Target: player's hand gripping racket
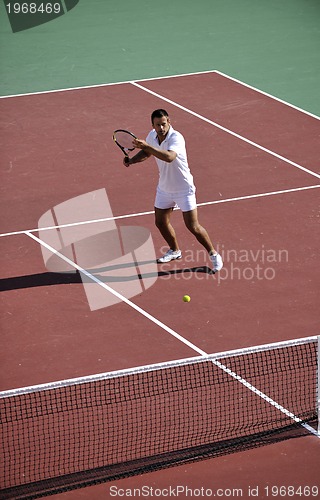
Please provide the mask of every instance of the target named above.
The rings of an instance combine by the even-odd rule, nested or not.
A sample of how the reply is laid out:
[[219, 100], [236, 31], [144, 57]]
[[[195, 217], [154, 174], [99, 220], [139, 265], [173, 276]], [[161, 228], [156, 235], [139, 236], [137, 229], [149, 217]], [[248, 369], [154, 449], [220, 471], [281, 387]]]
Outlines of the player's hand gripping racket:
[[121, 149], [125, 156], [125, 163], [129, 163], [129, 153], [135, 149], [135, 145], [134, 147], [132, 140], [137, 138], [134, 134], [126, 130], [120, 129], [114, 131], [113, 135], [113, 139], [117, 146]]

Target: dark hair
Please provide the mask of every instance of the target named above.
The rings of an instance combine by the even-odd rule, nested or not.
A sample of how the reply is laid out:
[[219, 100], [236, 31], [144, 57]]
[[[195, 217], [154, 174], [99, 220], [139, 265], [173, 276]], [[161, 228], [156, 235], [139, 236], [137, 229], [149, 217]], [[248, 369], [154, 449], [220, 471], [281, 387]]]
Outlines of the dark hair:
[[166, 117], [170, 117], [169, 116], [166, 110], [162, 109], [158, 109], [154, 111], [153, 112], [151, 116], [151, 117], [152, 124], [155, 118], [160, 118], [164, 116]]

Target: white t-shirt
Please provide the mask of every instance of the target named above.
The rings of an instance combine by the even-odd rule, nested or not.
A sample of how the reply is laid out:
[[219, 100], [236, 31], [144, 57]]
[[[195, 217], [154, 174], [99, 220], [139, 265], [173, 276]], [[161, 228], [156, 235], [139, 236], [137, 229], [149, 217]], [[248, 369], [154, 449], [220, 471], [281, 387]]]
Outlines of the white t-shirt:
[[170, 126], [169, 130], [165, 139], [161, 144], [159, 144], [156, 131], [152, 130], [147, 136], [146, 141], [149, 145], [162, 150], [173, 151], [177, 153], [176, 159], [169, 163], [168, 163], [155, 157], [159, 171], [159, 181], [158, 188], [163, 191], [173, 193], [186, 193], [190, 192], [190, 188], [195, 189], [192, 175], [188, 165], [186, 149], [184, 137]]

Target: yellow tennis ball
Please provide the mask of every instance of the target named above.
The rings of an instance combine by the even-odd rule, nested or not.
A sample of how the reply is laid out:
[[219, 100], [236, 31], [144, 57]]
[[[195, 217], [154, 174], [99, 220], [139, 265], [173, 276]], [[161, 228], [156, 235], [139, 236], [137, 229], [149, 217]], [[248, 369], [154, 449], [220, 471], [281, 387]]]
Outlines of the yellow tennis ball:
[[186, 302], [190, 302], [191, 299], [189, 295], [184, 295], [183, 297], [183, 301]]

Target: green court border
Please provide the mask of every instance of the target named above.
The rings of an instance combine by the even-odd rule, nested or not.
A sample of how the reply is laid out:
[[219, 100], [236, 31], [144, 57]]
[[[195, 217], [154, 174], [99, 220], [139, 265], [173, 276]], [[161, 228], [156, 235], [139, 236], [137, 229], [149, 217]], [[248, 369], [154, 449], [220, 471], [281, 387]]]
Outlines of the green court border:
[[81, 0], [73, 9], [56, 19], [39, 26], [17, 33], [12, 33], [4, 7], [4, 2], [0, 2], [0, 37], [1, 51], [0, 68], [1, 74], [0, 95], [11, 95], [68, 88], [74, 88], [126, 81], [138, 81], [167, 76], [217, 70], [320, 117], [320, 61], [320, 2], [316, 0], [212, 0], [164, 0], [160, 3], [150, 5], [149, 0], [139, 0], [139, 9], [133, 0], [122, 0], [121, 5], [105, 0]]

